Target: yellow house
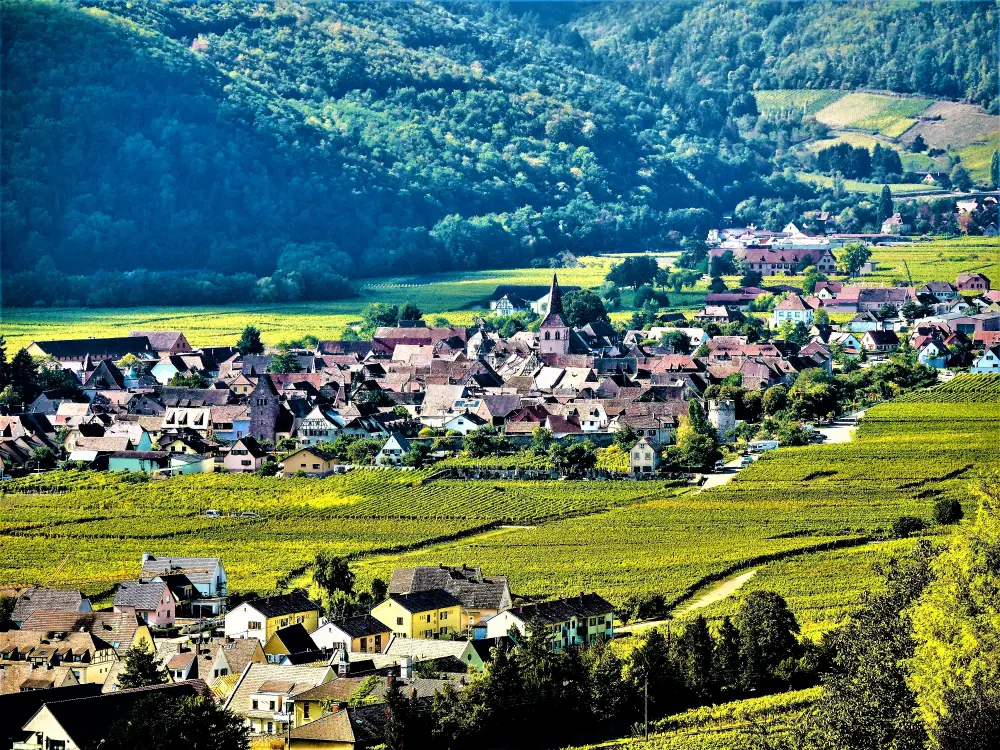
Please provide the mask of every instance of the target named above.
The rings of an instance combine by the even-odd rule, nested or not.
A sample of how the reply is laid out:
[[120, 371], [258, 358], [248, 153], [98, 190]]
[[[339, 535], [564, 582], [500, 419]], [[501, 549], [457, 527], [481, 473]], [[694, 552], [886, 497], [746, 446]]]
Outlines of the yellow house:
[[308, 475], [321, 476], [328, 474], [333, 471], [337, 463], [337, 459], [334, 455], [320, 449], [307, 446], [291, 454], [282, 461], [282, 475], [287, 476], [292, 476], [301, 471]]
[[318, 629], [320, 607], [299, 592], [246, 601], [225, 615], [224, 635], [233, 638], [255, 638], [266, 644], [278, 630], [300, 623], [307, 633]]
[[288, 746], [290, 750], [351, 750], [379, 745], [381, 741], [380, 732], [371, 728], [379, 725], [380, 718], [384, 720], [384, 706], [376, 705], [369, 705], [339, 709], [303, 726], [294, 727], [290, 733], [290, 741]]
[[390, 628], [395, 636], [410, 638], [428, 639], [449, 638], [461, 628], [461, 602], [451, 594], [441, 588], [405, 594], [390, 594], [387, 599], [373, 609], [371, 615]]
[[278, 630], [268, 639], [262, 648], [269, 662], [280, 663], [285, 656], [310, 653], [314, 655], [318, 648], [302, 624], [294, 624]]
[[295, 720], [293, 726], [300, 727], [320, 719], [330, 713], [332, 709], [342, 704], [346, 704], [369, 677], [344, 677], [333, 679], [314, 688], [305, 691], [296, 695], [294, 701]]

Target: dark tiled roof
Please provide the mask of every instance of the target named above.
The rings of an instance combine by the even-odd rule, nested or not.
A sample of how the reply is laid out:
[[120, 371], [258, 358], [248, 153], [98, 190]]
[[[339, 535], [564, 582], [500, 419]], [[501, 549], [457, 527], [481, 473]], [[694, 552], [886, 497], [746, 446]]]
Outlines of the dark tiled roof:
[[131, 606], [139, 610], [156, 610], [161, 601], [167, 584], [162, 581], [128, 581], [120, 584], [114, 600], [114, 606]]
[[277, 630], [272, 637], [277, 638], [284, 646], [289, 654], [296, 654], [317, 651], [317, 646], [302, 624], [297, 623], [290, 626]]
[[19, 595], [10, 618], [13, 622], [22, 622], [28, 619], [32, 613], [37, 610], [79, 612], [84, 598], [79, 590], [59, 590], [39, 588], [31, 588], [25, 590]]
[[36, 610], [21, 626], [22, 631], [54, 633], [87, 632], [112, 646], [120, 658], [132, 645], [140, 624], [136, 615], [127, 613], [97, 612], [64, 612]]
[[352, 638], [360, 638], [382, 633], [390, 632], [390, 628], [369, 614], [365, 614], [333, 622], [332, 624], [341, 630]]
[[155, 353], [155, 351], [148, 339], [144, 336], [132, 337], [94, 338], [45, 341], [33, 342], [47, 354], [56, 358], [81, 358], [89, 354], [93, 357], [102, 356], [110, 356], [117, 359], [127, 354]]
[[471, 567], [419, 566], [412, 568], [395, 568], [388, 589], [389, 593], [408, 593], [438, 589], [443, 589], [455, 597], [467, 608], [500, 609], [508, 589], [506, 576], [484, 577], [480, 568]]
[[546, 624], [554, 624], [566, 621], [572, 617], [581, 618], [608, 614], [613, 612], [613, 606], [594, 592], [590, 594], [517, 607], [511, 611], [518, 619], [525, 622], [537, 618]]
[[[4, 717], [5, 728], [12, 739], [19, 741], [24, 741], [15, 734], [45, 703], [72, 699], [99, 696], [102, 690], [102, 684], [84, 684], [41, 690], [33, 690], [0, 695], [0, 716]], [[3, 747], [10, 747], [8, 743]]]
[[457, 606], [461, 606], [461, 602], [454, 596], [443, 589], [433, 589], [404, 594], [390, 594], [389, 598], [397, 603], [410, 613], [417, 613], [436, 609], [440, 609]]
[[123, 717], [127, 716], [140, 700], [152, 694], [161, 699], [168, 697], [178, 699], [198, 695], [208, 689], [204, 682], [197, 680], [103, 693], [97, 696], [54, 701], [44, 704], [78, 747], [92, 746], [105, 737], [111, 725]]
[[246, 603], [267, 618], [276, 617], [320, 609], [320, 607], [302, 594], [296, 592], [289, 594], [251, 600]]
[[491, 651], [494, 647], [504, 651], [509, 651], [515, 646], [515, 642], [509, 636], [505, 635], [500, 637], [479, 639], [470, 641], [472, 647], [483, 662], [488, 662], [492, 659]]
[[144, 577], [149, 577], [167, 575], [183, 575], [193, 584], [215, 584], [214, 572], [219, 562], [218, 558], [173, 557], [163, 556], [149, 556], [143, 563], [141, 572]]

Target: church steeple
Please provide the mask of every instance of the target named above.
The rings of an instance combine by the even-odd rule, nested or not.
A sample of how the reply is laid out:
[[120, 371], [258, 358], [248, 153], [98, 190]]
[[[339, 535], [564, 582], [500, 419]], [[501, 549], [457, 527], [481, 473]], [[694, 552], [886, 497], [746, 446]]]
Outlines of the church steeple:
[[541, 323], [539, 335], [539, 353], [544, 354], [553, 354], [562, 355], [569, 354], [570, 334], [569, 328], [563, 317], [563, 311], [560, 291], [556, 275], [554, 273], [550, 289], [548, 313]]
[[549, 304], [548, 313], [556, 313], [561, 315], [563, 312], [561, 298], [561, 292], [559, 288], [556, 274], [554, 273], [550, 288], [549, 299]]

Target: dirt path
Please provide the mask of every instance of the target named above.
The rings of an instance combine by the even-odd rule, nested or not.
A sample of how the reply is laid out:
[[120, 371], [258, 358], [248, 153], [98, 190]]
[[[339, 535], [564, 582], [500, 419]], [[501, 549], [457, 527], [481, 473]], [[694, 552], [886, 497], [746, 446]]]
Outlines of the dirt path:
[[[704, 608], [730, 596], [755, 575], [758, 569], [752, 569], [721, 582], [698, 597], [674, 611], [674, 617], [683, 615], [692, 611]], [[662, 619], [660, 620], [641, 622], [615, 629], [617, 633], [632, 633], [666, 624], [668, 620]]]

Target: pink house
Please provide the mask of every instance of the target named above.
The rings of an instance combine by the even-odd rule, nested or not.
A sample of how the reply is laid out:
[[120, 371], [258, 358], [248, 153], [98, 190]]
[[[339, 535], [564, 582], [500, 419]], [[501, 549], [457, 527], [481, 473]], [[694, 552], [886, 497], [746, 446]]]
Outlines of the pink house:
[[135, 614], [144, 622], [152, 626], [168, 626], [173, 624], [175, 619], [175, 601], [166, 583], [160, 578], [121, 582], [115, 597], [113, 607], [113, 612]]
[[254, 437], [246, 436], [238, 440], [225, 455], [223, 463], [228, 472], [252, 472], [260, 467], [267, 453]]

